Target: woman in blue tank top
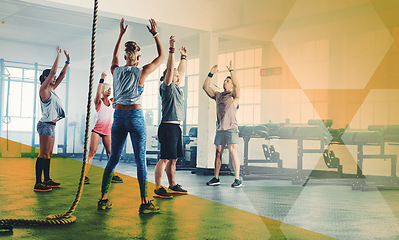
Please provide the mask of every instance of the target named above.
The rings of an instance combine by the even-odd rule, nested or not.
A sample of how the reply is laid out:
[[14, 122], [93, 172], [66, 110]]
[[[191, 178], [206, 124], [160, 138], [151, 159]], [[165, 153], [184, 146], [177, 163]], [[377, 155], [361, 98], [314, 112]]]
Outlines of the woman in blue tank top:
[[[42, 116], [37, 125], [37, 130], [39, 134], [39, 142], [40, 150], [38, 158], [37, 158], [35, 167], [36, 173], [36, 182], [34, 186], [34, 191], [39, 192], [45, 192], [50, 191], [55, 187], [59, 187], [61, 183], [54, 182], [50, 177], [50, 161], [55, 140], [55, 128], [56, 122], [65, 117], [65, 113], [60, 99], [54, 91], [65, 77], [70, 61], [69, 55], [65, 50], [66, 61], [64, 67], [57, 78], [56, 75], [58, 65], [61, 54], [61, 50], [57, 45], [57, 56], [51, 69], [45, 69], [40, 77], [41, 86], [39, 91]], [[44, 181], [41, 180], [42, 173], [44, 173]]]
[[140, 68], [137, 67], [139, 63], [140, 56], [138, 53], [141, 49], [134, 41], [129, 41], [125, 43], [125, 53], [124, 58], [126, 62], [125, 66], [119, 66], [119, 54], [121, 42], [128, 26], [124, 24], [123, 17], [120, 23], [120, 33], [114, 50], [111, 71], [113, 75], [114, 103], [115, 110], [114, 115], [114, 119], [111, 132], [111, 153], [103, 175], [101, 193], [101, 197], [98, 203], [98, 209], [106, 209], [111, 207], [112, 205], [107, 196], [108, 189], [111, 182], [114, 169], [118, 162], [128, 134], [129, 132], [132, 143], [137, 169], [137, 176], [140, 188], [141, 202], [139, 213], [159, 212], [159, 207], [154, 206], [152, 200], [148, 200], [147, 195], [147, 174], [145, 154], [146, 148], [146, 131], [144, 118], [141, 106], [141, 95], [146, 77], [156, 70], [164, 60], [165, 56], [158, 34], [157, 25], [154, 19], [149, 19], [151, 27], [146, 26], [154, 38], [157, 48], [158, 56], [150, 63]]

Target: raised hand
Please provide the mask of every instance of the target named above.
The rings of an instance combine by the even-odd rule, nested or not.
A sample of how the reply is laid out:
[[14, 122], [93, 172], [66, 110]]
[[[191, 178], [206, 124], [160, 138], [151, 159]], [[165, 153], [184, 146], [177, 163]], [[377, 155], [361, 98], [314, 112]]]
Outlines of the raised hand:
[[102, 72], [101, 77], [101, 79], [106, 79], [104, 78], [108, 75], [104, 72]]
[[187, 51], [186, 47], [182, 46], [179, 50], [180, 50], [180, 54], [183, 55], [187, 55]]
[[229, 64], [230, 65], [225, 67], [229, 70], [228, 71], [234, 70], [233, 69], [232, 64], [232, 60], [230, 60]]
[[147, 28], [149, 31], [153, 36], [157, 34], [158, 32], [157, 28], [157, 24], [154, 19], [150, 18], [152, 19], [149, 19], [150, 24], [151, 28], [147, 26]]
[[60, 55], [61, 54], [61, 50], [59, 46], [56, 47], [57, 55]]
[[120, 35], [124, 35], [127, 29], [128, 25], [125, 26], [124, 23], [125, 19], [123, 17], [120, 22]]
[[170, 36], [170, 41], [169, 39], [170, 46], [171, 48], [175, 48], [175, 43], [176, 41], [175, 36], [171, 35], [173, 36]]
[[211, 74], [215, 74], [218, 70], [218, 65], [214, 65], [211, 69], [210, 72]]
[[69, 62], [70, 62], [70, 57], [68, 53], [67, 54], [66, 50], [64, 50], [64, 53], [66, 57], [66, 61]]

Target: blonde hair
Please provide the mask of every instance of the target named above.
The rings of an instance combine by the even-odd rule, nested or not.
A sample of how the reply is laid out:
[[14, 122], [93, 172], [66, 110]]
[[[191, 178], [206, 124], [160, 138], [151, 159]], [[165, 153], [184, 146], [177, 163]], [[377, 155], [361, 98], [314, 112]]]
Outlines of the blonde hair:
[[112, 88], [111, 84], [107, 83], [104, 83], [102, 87], [102, 91], [106, 91], [107, 90], [110, 88], [112, 89]]
[[125, 53], [126, 59], [130, 59], [131, 61], [136, 62], [137, 60], [138, 55], [138, 51], [140, 51], [140, 47], [138, 46], [136, 42], [132, 41], [129, 41], [125, 43]]

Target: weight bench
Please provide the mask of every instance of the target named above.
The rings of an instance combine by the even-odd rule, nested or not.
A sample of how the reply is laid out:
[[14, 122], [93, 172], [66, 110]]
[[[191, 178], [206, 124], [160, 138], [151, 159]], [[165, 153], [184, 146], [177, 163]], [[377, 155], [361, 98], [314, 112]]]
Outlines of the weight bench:
[[[287, 126], [287, 125], [280, 128], [278, 134], [279, 139], [286, 139], [297, 140], [297, 169], [295, 174], [292, 179], [292, 184], [303, 184], [307, 179], [303, 171], [303, 158], [304, 154], [309, 153], [325, 153], [325, 146], [328, 142], [327, 136], [325, 132], [321, 127], [317, 125], [293, 126]], [[319, 149], [304, 149], [303, 143], [308, 140], [316, 140], [320, 141]]]
[[[249, 175], [249, 171], [248, 167], [249, 163], [277, 163], [280, 173], [282, 172], [283, 164], [282, 160], [280, 158], [279, 153], [275, 152], [274, 147], [263, 143], [262, 148], [266, 159], [249, 159], [248, 154], [248, 146], [251, 138], [264, 138], [265, 140], [276, 139], [285, 140], [283, 139], [297, 140], [298, 145], [297, 146], [298, 153], [297, 154], [297, 169], [295, 175], [291, 178], [294, 184], [298, 183], [302, 184], [306, 179], [303, 169], [303, 155], [307, 153], [325, 153], [325, 146], [328, 142], [327, 135], [324, 129], [317, 125], [288, 125], [278, 126], [278, 128], [274, 128], [273, 136], [269, 136], [269, 129], [264, 125], [259, 125], [257, 126], [243, 126], [239, 127], [239, 136], [243, 138], [244, 142], [244, 165], [242, 169], [244, 175]], [[303, 143], [308, 140], [316, 140], [320, 141], [320, 147], [316, 149], [304, 149]], [[339, 168], [342, 172], [342, 166], [338, 164], [341, 168]]]
[[[385, 139], [383, 133], [376, 131], [372, 131], [356, 132], [346, 131], [341, 137], [345, 145], [357, 145], [357, 170], [356, 179], [352, 185], [352, 189], [355, 190], [363, 189], [366, 184], [365, 181], [365, 177], [362, 172], [363, 164], [364, 159], [391, 159], [391, 175], [390, 175], [392, 183], [397, 183], [396, 169], [397, 159], [397, 155], [385, 155], [385, 146], [386, 140], [388, 140], [390, 136], [388, 135], [388, 139]], [[381, 153], [374, 155], [370, 155], [364, 154], [364, 146], [378, 146]], [[371, 127], [368, 129], [376, 129]]]
[[249, 167], [249, 163], [277, 163], [279, 170], [281, 174], [283, 165], [282, 161], [280, 158], [280, 153], [276, 152], [274, 146], [271, 145], [270, 147], [266, 144], [262, 145], [263, 152], [265, 156], [265, 159], [249, 159], [249, 143], [252, 138], [262, 138], [266, 140], [270, 140], [271, 138], [268, 132], [268, 128], [264, 125], [259, 125], [255, 126], [239, 126], [239, 137], [242, 137], [244, 142], [244, 165], [241, 169], [241, 173], [245, 176], [250, 174]]

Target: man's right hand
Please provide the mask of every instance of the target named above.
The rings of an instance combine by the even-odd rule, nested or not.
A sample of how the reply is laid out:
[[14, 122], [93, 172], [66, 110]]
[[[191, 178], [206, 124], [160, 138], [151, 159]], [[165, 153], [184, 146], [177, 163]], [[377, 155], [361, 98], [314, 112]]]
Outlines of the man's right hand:
[[218, 65], [214, 65], [211, 69], [210, 72], [211, 74], [215, 74], [218, 70]]

